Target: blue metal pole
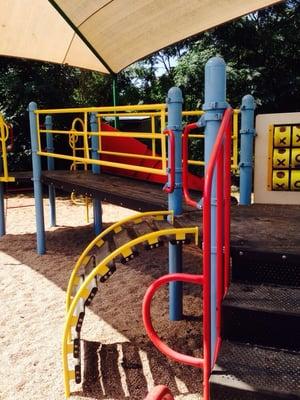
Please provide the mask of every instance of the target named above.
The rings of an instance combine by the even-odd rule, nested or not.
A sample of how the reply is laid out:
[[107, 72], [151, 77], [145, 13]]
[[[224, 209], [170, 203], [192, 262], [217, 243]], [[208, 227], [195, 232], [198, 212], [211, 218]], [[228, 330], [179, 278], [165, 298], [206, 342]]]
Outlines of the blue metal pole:
[[0, 182], [0, 237], [4, 236], [6, 234], [5, 223], [5, 214], [4, 195], [4, 183], [2, 182]]
[[[166, 100], [168, 108], [168, 128], [174, 130], [175, 140], [175, 187], [174, 192], [168, 195], [168, 209], [174, 211], [174, 215], [178, 215], [182, 214], [182, 134], [182, 107], [183, 101], [181, 89], [174, 87], [169, 90], [167, 99]], [[173, 282], [169, 284], [169, 317], [171, 321], [182, 320], [182, 282]], [[178, 244], [174, 245], [169, 243], [169, 273], [177, 273], [182, 272], [182, 245]]]
[[[205, 166], [207, 167], [216, 138], [224, 110], [226, 109], [228, 105], [226, 101], [226, 65], [224, 61], [221, 57], [213, 57], [205, 64], [205, 102], [202, 109], [205, 111], [205, 160]], [[211, 209], [211, 351], [212, 363], [213, 363], [215, 344], [216, 346], [217, 301], [217, 280], [216, 267], [217, 263], [216, 240], [216, 174], [214, 174], [212, 186]]]
[[41, 168], [41, 160], [39, 155], [37, 154], [38, 150], [37, 123], [37, 118], [34, 112], [37, 108], [37, 104], [35, 102], [31, 102], [28, 107], [29, 113], [30, 131], [31, 139], [32, 157], [33, 179], [34, 188], [35, 206], [36, 221], [37, 243], [37, 253], [41, 255], [45, 253], [46, 249], [45, 242], [45, 228], [44, 221], [43, 200], [43, 196], [41, 178], [42, 169]]
[[[51, 184], [49, 185], [48, 186], [49, 200], [50, 212], [50, 225], [51, 227], [56, 226], [56, 215], [55, 194], [55, 187]], [[48, 152], [53, 153], [54, 151], [53, 134], [49, 132], [46, 132], [46, 142], [47, 150]], [[52, 120], [52, 116], [46, 116], [45, 119], [45, 129], [50, 131], [53, 127]], [[47, 157], [47, 167], [49, 171], [51, 171], [55, 169], [54, 158], [52, 157]]]
[[250, 205], [251, 203], [252, 182], [253, 162], [253, 142], [255, 133], [254, 124], [254, 112], [256, 105], [254, 98], [250, 95], [245, 95], [242, 100], [241, 111], [241, 128], [240, 132], [241, 136], [240, 155], [240, 205]]
[[[101, 200], [98, 198], [93, 198], [93, 205], [94, 227], [94, 232], [96, 236], [99, 235], [102, 229], [102, 211]], [[91, 149], [92, 159], [99, 159], [99, 155], [98, 151], [99, 147], [99, 136], [91, 136]], [[90, 120], [91, 132], [98, 132], [98, 126], [97, 117], [96, 113], [91, 113]], [[100, 173], [100, 166], [92, 164], [92, 171], [95, 175]]]

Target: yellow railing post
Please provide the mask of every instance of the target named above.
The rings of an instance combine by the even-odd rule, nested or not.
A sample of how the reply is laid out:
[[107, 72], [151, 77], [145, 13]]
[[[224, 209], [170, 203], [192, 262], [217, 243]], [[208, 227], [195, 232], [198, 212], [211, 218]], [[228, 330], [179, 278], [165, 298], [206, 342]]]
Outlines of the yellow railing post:
[[3, 117], [0, 113], [0, 135], [1, 149], [0, 147], [1, 155], [1, 160], [2, 160], [0, 168], [0, 174], [2, 169], [2, 176], [0, 176], [0, 182], [14, 182], [16, 178], [12, 177], [9, 177], [8, 167], [7, 156], [7, 145], [6, 143], [9, 136], [9, 127], [5, 121]]

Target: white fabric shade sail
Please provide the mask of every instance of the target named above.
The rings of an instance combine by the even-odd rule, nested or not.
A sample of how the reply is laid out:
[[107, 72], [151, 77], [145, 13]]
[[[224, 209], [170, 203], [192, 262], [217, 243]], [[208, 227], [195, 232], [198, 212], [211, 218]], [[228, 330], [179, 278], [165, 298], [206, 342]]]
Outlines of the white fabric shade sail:
[[48, 0], [0, 0], [0, 55], [26, 58], [71, 65], [107, 73], [117, 73], [134, 62], [144, 57], [167, 46], [230, 20], [278, 2], [270, 0]]

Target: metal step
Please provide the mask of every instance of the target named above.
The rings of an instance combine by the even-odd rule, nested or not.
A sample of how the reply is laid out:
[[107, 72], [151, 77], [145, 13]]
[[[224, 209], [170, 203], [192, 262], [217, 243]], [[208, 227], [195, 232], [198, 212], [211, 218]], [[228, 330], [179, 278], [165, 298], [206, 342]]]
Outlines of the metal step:
[[256, 284], [268, 284], [289, 286], [300, 287], [300, 255], [284, 253], [277, 253], [249, 251], [236, 247], [231, 248], [232, 264], [232, 281], [239, 282], [244, 282]]
[[251, 345], [236, 343], [228, 341], [223, 341], [216, 365], [211, 376], [210, 380], [211, 400], [287, 400], [300, 400], [300, 353], [275, 350], [257, 347]]
[[300, 350], [300, 289], [288, 287], [276, 287], [252, 285], [237, 283], [232, 283], [222, 306], [223, 313], [222, 334], [222, 338], [234, 341], [243, 342], [272, 347], [276, 347], [294, 350]]
[[[92, 251], [93, 254], [95, 258], [95, 266], [101, 262], [104, 258], [110, 254], [111, 250], [110, 246], [110, 242], [109, 240], [105, 240], [103, 244], [99, 247], [95, 246]], [[91, 270], [87, 271], [85, 271], [86, 276], [88, 271], [89, 273]]]
[[[116, 249], [131, 241], [134, 238], [132, 238], [130, 230], [124, 229], [123, 230], [119, 232], [115, 235], [113, 237], [111, 240], [116, 248]], [[139, 254], [137, 249], [136, 247], [132, 247], [130, 255], [126, 256], [126, 257], [122, 255], [120, 256], [118, 261], [119, 261], [124, 264], [128, 262]]]

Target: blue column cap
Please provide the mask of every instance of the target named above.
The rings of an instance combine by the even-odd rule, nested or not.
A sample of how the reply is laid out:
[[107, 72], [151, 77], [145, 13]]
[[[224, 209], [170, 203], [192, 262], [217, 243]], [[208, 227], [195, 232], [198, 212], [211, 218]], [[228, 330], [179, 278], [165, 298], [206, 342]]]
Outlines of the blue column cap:
[[226, 68], [226, 64], [223, 58], [219, 56], [217, 56], [210, 58], [206, 63], [205, 68], [212, 68], [219, 67]]
[[242, 100], [241, 110], [246, 110], [246, 109], [250, 110], [254, 110], [256, 107], [256, 103], [254, 97], [252, 95], [248, 94], [243, 97]]
[[166, 99], [166, 103], [183, 103], [183, 101], [182, 92], [180, 88], [176, 87], [172, 87], [168, 92], [168, 96]]
[[32, 111], [37, 109], [37, 103], [35, 102], [30, 102], [28, 106], [28, 111]]

